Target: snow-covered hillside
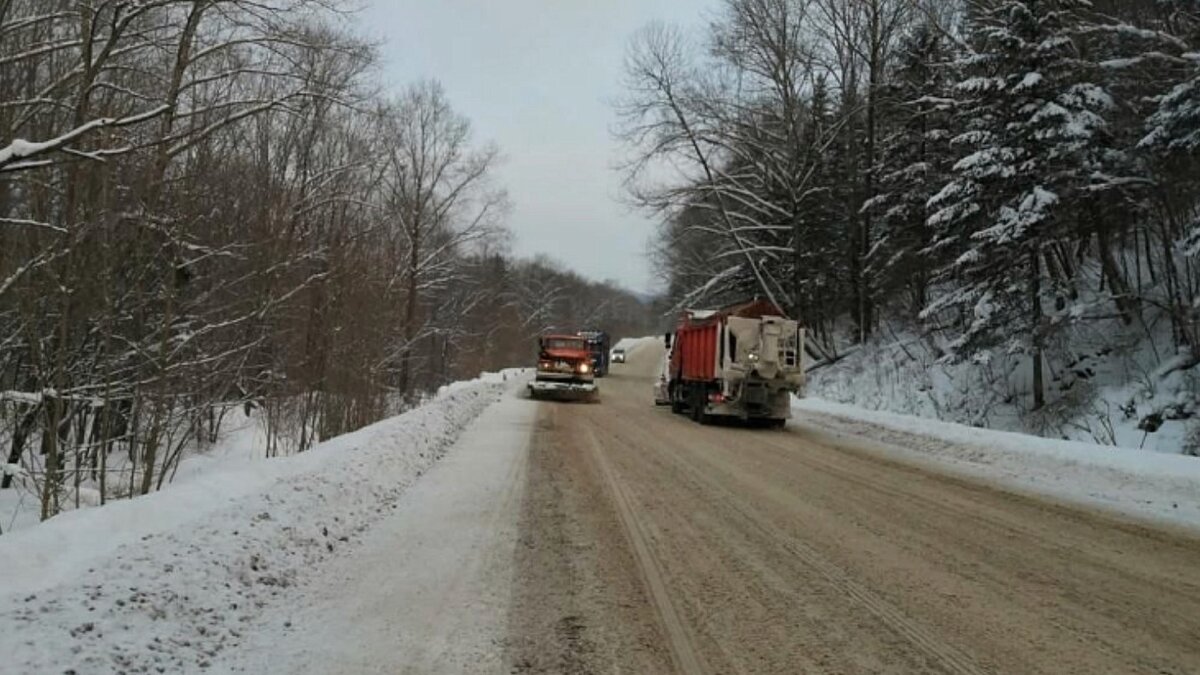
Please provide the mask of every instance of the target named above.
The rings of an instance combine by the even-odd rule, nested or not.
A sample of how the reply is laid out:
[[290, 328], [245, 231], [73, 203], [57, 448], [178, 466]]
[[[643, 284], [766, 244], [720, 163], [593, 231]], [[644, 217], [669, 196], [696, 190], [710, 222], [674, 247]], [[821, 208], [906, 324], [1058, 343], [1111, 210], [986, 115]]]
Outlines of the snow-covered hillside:
[[980, 479], [1003, 488], [1103, 510], [1142, 520], [1200, 529], [1200, 459], [1128, 448], [1102, 447], [1094, 443], [1040, 438], [1025, 434], [990, 430], [807, 398], [793, 401], [797, 418], [792, 426], [825, 438], [828, 443], [859, 448], [894, 459], [969, 478]]
[[[364, 529], [394, 508], [398, 497], [440, 457], [471, 421], [513, 385], [519, 374], [512, 372], [446, 387], [428, 403], [406, 413], [324, 443], [310, 451], [293, 457], [237, 463], [200, 473], [151, 495], [64, 514], [44, 523], [0, 537], [0, 622], [14, 629], [0, 631], [0, 653], [9, 672], [174, 672], [204, 668], [223, 647], [241, 638], [247, 624], [269, 609], [283, 588], [320, 573], [321, 564], [341, 548], [357, 546]], [[36, 623], [38, 630], [21, 630]]]
[[945, 364], [931, 340], [919, 337], [915, 331], [890, 330], [859, 347], [853, 347], [836, 363], [815, 367], [810, 373], [807, 394], [813, 397], [869, 410], [879, 410], [997, 430], [1022, 432], [1045, 437], [1174, 454], [1197, 454], [1200, 448], [1190, 437], [1195, 433], [1200, 371], [1186, 367], [1188, 358], [1171, 354], [1169, 335], [1153, 341], [1138, 329], [1125, 329], [1112, 320], [1087, 331], [1077, 330], [1070, 350], [1076, 355], [1062, 363], [1050, 362], [1047, 377], [1047, 405], [1040, 411], [1031, 411], [1029, 358], [994, 354], [988, 359]]

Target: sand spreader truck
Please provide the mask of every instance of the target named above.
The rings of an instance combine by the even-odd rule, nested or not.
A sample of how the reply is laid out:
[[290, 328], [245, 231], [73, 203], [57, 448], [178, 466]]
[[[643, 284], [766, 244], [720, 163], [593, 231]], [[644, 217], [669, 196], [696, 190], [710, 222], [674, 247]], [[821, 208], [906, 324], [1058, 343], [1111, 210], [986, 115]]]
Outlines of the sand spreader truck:
[[705, 423], [722, 418], [758, 422], [781, 427], [791, 415], [790, 396], [802, 393], [805, 382], [803, 361], [804, 331], [796, 321], [786, 318], [778, 307], [766, 301], [755, 300], [715, 310], [690, 310], [685, 312], [674, 332], [664, 336], [668, 351], [655, 393], [656, 404], [670, 405], [673, 412], [689, 414], [694, 420]]
[[565, 334], [547, 334], [539, 338], [538, 363], [535, 378], [528, 386], [530, 398], [583, 401], [594, 401], [598, 399], [598, 391], [595, 381], [595, 367], [591, 350], [585, 336]]

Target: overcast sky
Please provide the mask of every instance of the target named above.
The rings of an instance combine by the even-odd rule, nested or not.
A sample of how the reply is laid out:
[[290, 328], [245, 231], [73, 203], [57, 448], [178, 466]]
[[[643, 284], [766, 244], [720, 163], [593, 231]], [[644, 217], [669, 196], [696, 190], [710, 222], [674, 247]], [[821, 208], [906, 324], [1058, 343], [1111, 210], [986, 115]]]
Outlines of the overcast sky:
[[497, 141], [506, 159], [498, 176], [515, 205], [508, 223], [515, 234], [514, 252], [527, 257], [542, 252], [595, 280], [612, 279], [633, 290], [649, 291], [653, 284], [644, 251], [654, 223], [620, 202], [620, 178], [611, 168], [620, 157], [620, 147], [609, 134], [615, 120], [610, 102], [618, 96], [624, 47], [634, 32], [654, 19], [689, 27], [700, 26], [712, 0], [371, 0], [361, 19], [365, 35], [383, 41], [384, 79], [395, 90], [416, 79], [431, 78], [441, 81], [454, 107], [472, 120], [478, 141]]

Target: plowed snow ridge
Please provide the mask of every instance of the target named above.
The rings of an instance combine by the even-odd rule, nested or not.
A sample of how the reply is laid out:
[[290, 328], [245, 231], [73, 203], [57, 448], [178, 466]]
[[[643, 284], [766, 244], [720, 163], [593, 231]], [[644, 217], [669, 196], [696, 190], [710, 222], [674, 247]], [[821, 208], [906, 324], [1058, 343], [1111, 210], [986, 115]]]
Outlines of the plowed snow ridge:
[[449, 448], [467, 425], [512, 385], [499, 376], [448, 387], [432, 401], [412, 411], [326, 442], [299, 456], [264, 461], [250, 470], [212, 475], [152, 495], [65, 515], [33, 528], [0, 537], [0, 626], [0, 649], [7, 672], [181, 672], [207, 667], [217, 653], [241, 640], [243, 628], [269, 609], [288, 586], [319, 575], [323, 563], [344, 548], [358, 546], [360, 533], [392, 509], [401, 495]]
[[823, 434], [830, 443], [857, 447], [966, 477], [982, 479], [1008, 487], [1141, 519], [1200, 529], [1200, 458], [1045, 438], [1009, 432], [996, 431], [880, 411], [871, 411], [817, 399], [802, 399], [792, 405], [799, 416], [792, 426]]

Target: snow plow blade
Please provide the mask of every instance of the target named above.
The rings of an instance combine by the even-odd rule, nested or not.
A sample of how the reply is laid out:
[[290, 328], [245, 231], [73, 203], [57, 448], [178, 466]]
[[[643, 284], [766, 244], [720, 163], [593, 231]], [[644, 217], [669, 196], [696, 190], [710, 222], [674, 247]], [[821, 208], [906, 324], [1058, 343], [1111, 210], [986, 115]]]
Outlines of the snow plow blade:
[[598, 399], [598, 387], [593, 383], [578, 383], [543, 381], [535, 381], [528, 384], [529, 396], [534, 399], [548, 399], [570, 401], [594, 401]]

